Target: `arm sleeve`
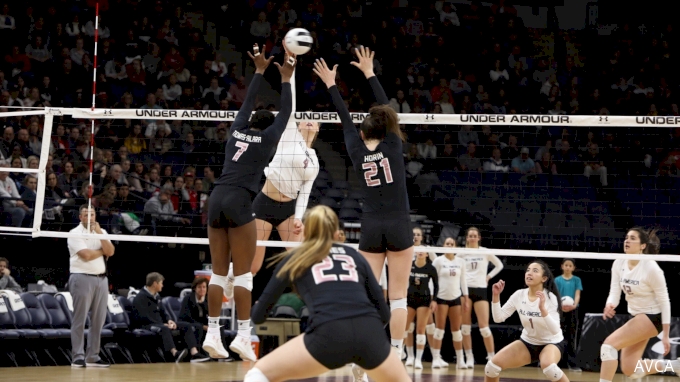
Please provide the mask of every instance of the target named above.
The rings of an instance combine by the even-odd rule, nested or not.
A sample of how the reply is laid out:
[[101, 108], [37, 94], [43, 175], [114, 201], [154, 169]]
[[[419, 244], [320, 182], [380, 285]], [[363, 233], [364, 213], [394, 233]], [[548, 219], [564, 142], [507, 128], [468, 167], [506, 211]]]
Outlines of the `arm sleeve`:
[[619, 305], [621, 294], [621, 289], [619, 281], [620, 279], [620, 268], [617, 263], [617, 261], [615, 261], [612, 267], [611, 271], [611, 275], [610, 288], [609, 295], [606, 301], [606, 304], [612, 304], [615, 308]]
[[264, 75], [256, 73], [252, 79], [251, 83], [249, 85], [247, 93], [244, 101], [231, 127], [230, 131], [234, 131], [235, 129], [244, 127], [248, 122], [251, 116], [254, 106], [254, 102], [259, 88]]
[[262, 323], [267, 319], [268, 314], [286, 289], [290, 284], [288, 279], [281, 279], [276, 276], [287, 260], [287, 259], [279, 263], [274, 272], [265, 289], [258, 300], [253, 307], [251, 311], [251, 320], [256, 324]]
[[301, 220], [307, 208], [310, 195], [314, 184], [314, 180], [307, 180], [303, 182], [303, 183], [298, 195], [297, 202], [296, 200], [295, 218]]
[[497, 256], [493, 255], [488, 255], [488, 259], [491, 264], [493, 264], [494, 267], [492, 271], [487, 274], [490, 279], [494, 277], [500, 273], [500, 272], [504, 267], [503, 263], [502, 262]]
[[437, 297], [438, 296], [439, 286], [438, 275], [437, 271], [433, 266], [431, 269], [431, 275], [430, 275], [433, 285], [434, 290], [433, 291], [433, 299]]
[[375, 75], [368, 79], [370, 85], [377, 102], [381, 105], [388, 105], [389, 101], [385, 92], [379, 81]]
[[557, 309], [558, 305], [556, 295], [549, 293], [549, 299], [546, 303], [546, 307], [548, 311], [548, 315], [544, 317], [547, 327], [551, 334], [554, 335], [558, 334], [561, 330], [560, 319], [560, 315]]
[[270, 140], [279, 141], [284, 131], [288, 125], [292, 110], [292, 88], [290, 83], [282, 83], [281, 100], [281, 108], [275, 119], [273, 124], [264, 131], [264, 135], [268, 137]]
[[336, 86], [334, 86], [329, 89], [334, 105], [342, 123], [345, 142], [348, 148], [348, 150], [358, 146], [361, 142], [360, 136], [351, 118], [351, 116]]
[[520, 291], [517, 291], [509, 298], [505, 305], [501, 306], [500, 302], [496, 303], [492, 303], [492, 316], [495, 323], [502, 323], [513, 314], [516, 310], [515, 302], [516, 296]]
[[671, 318], [671, 309], [670, 300], [665, 278], [664, 273], [656, 262], [652, 263], [653, 267], [647, 275], [649, 285], [651, 286], [654, 292], [656, 301], [660, 305], [662, 324], [670, 324]]
[[360, 263], [361, 262], [363, 270], [366, 274], [365, 281], [365, 286], [368, 298], [376, 308], [384, 325], [388, 325], [390, 318], [390, 311], [384, 297], [382, 288], [376, 279], [368, 263], [361, 257]]
[[465, 296], [469, 296], [469, 292], [466, 279], [466, 265], [464, 260], [463, 260], [461, 269], [460, 282], [462, 294]]

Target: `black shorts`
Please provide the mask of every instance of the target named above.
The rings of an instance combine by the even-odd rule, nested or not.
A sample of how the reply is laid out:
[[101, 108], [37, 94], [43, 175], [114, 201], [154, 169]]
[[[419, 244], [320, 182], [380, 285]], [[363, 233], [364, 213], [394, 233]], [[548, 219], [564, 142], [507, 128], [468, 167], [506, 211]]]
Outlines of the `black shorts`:
[[531, 363], [535, 363], [535, 362], [539, 361], [539, 357], [542, 350], [547, 346], [552, 345], [556, 346], [559, 350], [561, 355], [560, 357], [561, 359], [564, 355], [565, 346], [566, 344], [564, 340], [560, 343], [544, 345], [534, 345], [527, 342], [522, 339], [519, 339], [526, 347], [530, 354], [531, 359]]
[[361, 221], [361, 234], [359, 244], [359, 250], [372, 253], [383, 253], [387, 251], [396, 252], [405, 250], [413, 246], [413, 235], [411, 225], [410, 216], [406, 213], [395, 213], [390, 215], [378, 214], [363, 214]]
[[429, 307], [432, 300], [431, 296], [415, 295], [411, 295], [410, 293], [407, 297], [407, 306], [416, 310], [421, 307]]
[[215, 228], [234, 228], [242, 226], [254, 220], [255, 218], [252, 206], [253, 193], [249, 190], [241, 187], [218, 185], [213, 190], [209, 197], [208, 204], [208, 226]]
[[646, 315], [651, 321], [654, 325], [657, 330], [658, 333], [661, 333], [663, 330], [663, 325], [661, 319], [661, 315], [660, 313], [658, 314], [646, 314]]
[[282, 202], [274, 200], [270, 198], [262, 192], [259, 192], [253, 201], [252, 206], [256, 218], [268, 222], [274, 227], [276, 227], [290, 218], [290, 217], [295, 215], [296, 203], [296, 199], [288, 202]]
[[445, 300], [438, 298], [435, 300], [438, 305], [447, 305], [450, 307], [456, 306], [460, 306], [461, 304], [461, 299], [459, 296], [458, 298], [451, 300]]
[[306, 333], [303, 338], [305, 346], [314, 359], [330, 370], [346, 366], [349, 363], [355, 363], [365, 370], [371, 370], [381, 365], [390, 355], [391, 346], [380, 318], [363, 316], [326, 322]]
[[488, 289], [486, 288], [468, 288], [469, 296], [469, 297], [472, 301], [473, 304], [478, 301], [489, 301], [488, 298]]

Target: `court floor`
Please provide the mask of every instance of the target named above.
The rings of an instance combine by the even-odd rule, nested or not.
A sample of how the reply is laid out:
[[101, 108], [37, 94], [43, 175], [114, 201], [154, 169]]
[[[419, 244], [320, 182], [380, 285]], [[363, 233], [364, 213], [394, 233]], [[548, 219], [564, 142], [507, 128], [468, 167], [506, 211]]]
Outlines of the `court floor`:
[[[170, 382], [188, 381], [197, 382], [241, 382], [246, 371], [251, 367], [251, 363], [237, 362], [226, 363], [218, 362], [209, 362], [200, 364], [181, 363], [133, 364], [115, 365], [108, 369], [73, 369], [69, 366], [61, 367], [39, 367], [5, 368], [0, 370], [0, 377], [3, 381], [22, 382], [28, 381], [93, 382], [161, 381]], [[408, 368], [414, 382], [483, 382], [484, 373], [483, 365], [479, 365], [473, 370], [462, 370], [458, 371], [453, 368], [437, 370], [431, 370], [426, 362], [423, 370], [414, 371]], [[518, 382], [539, 380], [546, 381], [545, 377], [539, 368], [532, 367], [503, 371], [500, 381]], [[304, 380], [308, 382], [352, 382], [349, 366], [326, 373], [321, 377]], [[599, 381], [598, 374], [589, 372], [577, 373], [566, 372], [571, 381]], [[670, 381], [677, 382], [679, 377], [669, 376], [647, 376], [647, 381], [661, 382]], [[613, 382], [622, 382], [626, 377], [618, 373]]]

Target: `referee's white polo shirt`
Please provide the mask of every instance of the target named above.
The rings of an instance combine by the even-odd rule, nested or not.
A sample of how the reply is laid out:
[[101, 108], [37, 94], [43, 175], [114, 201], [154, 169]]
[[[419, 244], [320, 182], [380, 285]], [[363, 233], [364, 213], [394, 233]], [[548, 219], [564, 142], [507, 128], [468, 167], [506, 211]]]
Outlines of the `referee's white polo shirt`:
[[[85, 261], [76, 254], [82, 249], [99, 250], [102, 248], [101, 239], [87, 239], [76, 237], [67, 239], [68, 248], [70, 253], [70, 273], [86, 274], [93, 275], [100, 275], [106, 273], [106, 267], [104, 257], [102, 256], [90, 261]], [[76, 234], [87, 234], [87, 228], [82, 223], [68, 232]], [[102, 234], [108, 234], [105, 230], [101, 228]]]

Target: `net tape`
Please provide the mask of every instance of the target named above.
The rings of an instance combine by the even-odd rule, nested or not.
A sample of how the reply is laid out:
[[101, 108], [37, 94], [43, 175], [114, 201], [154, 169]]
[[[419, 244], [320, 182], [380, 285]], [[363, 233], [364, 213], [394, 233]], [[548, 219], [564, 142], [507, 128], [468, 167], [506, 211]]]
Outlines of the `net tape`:
[[[553, 126], [574, 126], [578, 127], [605, 126], [619, 127], [642, 126], [664, 127], [669, 128], [680, 127], [680, 116], [631, 116], [587, 115], [518, 115], [468, 114], [398, 114], [400, 123], [405, 124], [428, 124], [525, 126], [530, 125]], [[134, 109], [97, 109], [93, 110], [82, 108], [45, 108], [44, 111], [33, 111], [0, 113], [0, 117], [24, 115], [37, 115], [47, 113], [55, 115], [71, 115], [74, 119], [174, 119], [217, 122], [234, 121], [238, 111], [206, 110]], [[293, 114], [296, 121], [314, 121], [330, 123], [341, 123], [337, 113], [321, 112], [297, 112]], [[359, 123], [367, 117], [368, 113], [350, 113], [354, 122]]]
[[[673, 128], [680, 127], [680, 117], [593, 116], [539, 115], [433, 114], [398, 114], [401, 124], [499, 125], [508, 125], [523, 126], [527, 125], [566, 126], [647, 126]], [[53, 117], [58, 116], [69, 115], [76, 119], [168, 119], [199, 120], [216, 122], [233, 121], [238, 111], [142, 109], [108, 109], [54, 108], [50, 107], [43, 110], [20, 111], [0, 113], [0, 118], [15, 116], [45, 115], [44, 135], [51, 135]], [[504, 256], [556, 258], [576, 258], [606, 260], [626, 259], [680, 262], [680, 255], [629, 255], [616, 253], [524, 250], [494, 249], [475, 249], [419, 246], [413, 248], [417, 252], [426, 252], [466, 254], [490, 254]], [[115, 241], [122, 241], [208, 245], [208, 238], [194, 238], [147, 236], [80, 234], [65, 232], [40, 231], [41, 214], [37, 214], [33, 228], [0, 227], [0, 232], [30, 233], [32, 237], [107, 239]], [[315, 112], [297, 112], [293, 115], [296, 121], [314, 121], [330, 123], [340, 123], [337, 113]], [[288, 248], [298, 246], [298, 242], [266, 241], [258, 241], [257, 246]], [[41, 179], [44, 183], [47, 156], [40, 156], [40, 170], [25, 171], [39, 173]], [[36, 212], [42, 212], [44, 199], [44, 188], [38, 188]], [[350, 113], [354, 122], [359, 124], [368, 114], [366, 113]], [[49, 150], [49, 140], [43, 140], [42, 152]], [[358, 244], [346, 244], [356, 249]]]

